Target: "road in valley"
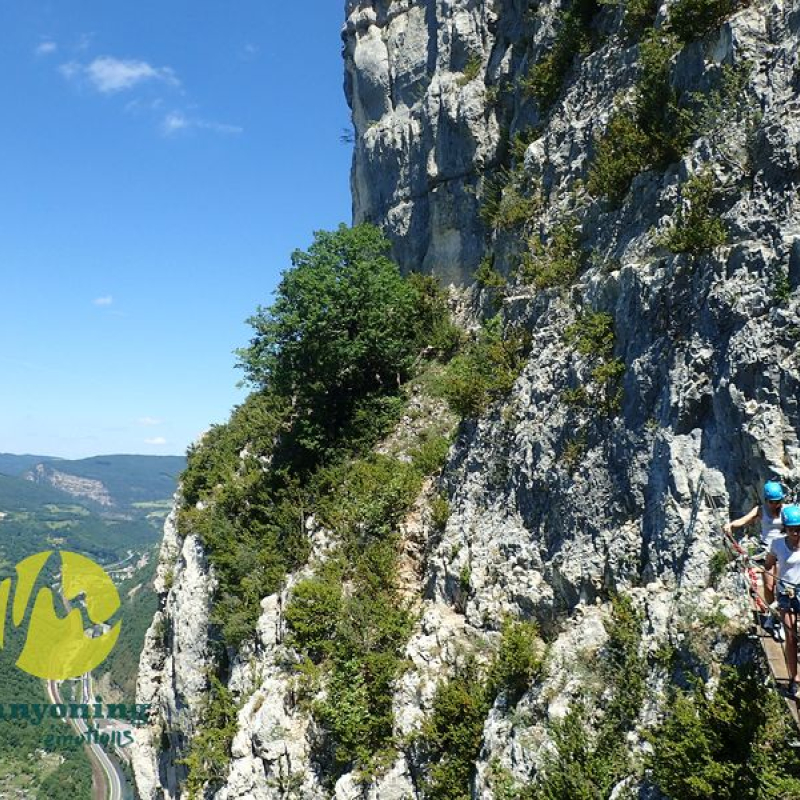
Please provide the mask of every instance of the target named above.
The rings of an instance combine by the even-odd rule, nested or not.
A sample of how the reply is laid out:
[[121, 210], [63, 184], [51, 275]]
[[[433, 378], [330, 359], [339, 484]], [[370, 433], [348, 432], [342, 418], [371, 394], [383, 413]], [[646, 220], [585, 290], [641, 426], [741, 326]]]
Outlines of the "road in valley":
[[[89, 741], [86, 736], [88, 729], [85, 721], [80, 719], [68, 719], [68, 723], [78, 735], [84, 736], [87, 740], [85, 747], [92, 766], [93, 778], [93, 800], [123, 800], [122, 783], [118, 771], [99, 744]], [[47, 689], [50, 701], [54, 704], [63, 704], [58, 681], [47, 681]]]

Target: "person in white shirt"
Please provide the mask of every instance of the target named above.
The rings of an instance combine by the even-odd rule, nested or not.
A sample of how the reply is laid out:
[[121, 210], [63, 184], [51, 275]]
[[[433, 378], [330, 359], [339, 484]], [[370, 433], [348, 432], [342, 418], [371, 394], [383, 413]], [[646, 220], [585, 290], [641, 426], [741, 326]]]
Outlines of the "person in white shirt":
[[772, 540], [771, 548], [765, 562], [764, 585], [767, 602], [772, 602], [777, 582], [778, 596], [778, 605], [784, 626], [786, 641], [786, 658], [789, 675], [789, 694], [794, 697], [797, 693], [798, 674], [797, 641], [797, 620], [800, 609], [800, 535], [800, 505], [788, 505], [783, 508], [781, 516], [785, 537]]
[[785, 496], [785, 487], [777, 480], [768, 480], [764, 486], [764, 504], [756, 506], [743, 516], [727, 523], [724, 528], [729, 535], [735, 529], [749, 525], [756, 521], [760, 521], [760, 542], [764, 552], [761, 558], [768, 553], [773, 540], [784, 537], [781, 513]]

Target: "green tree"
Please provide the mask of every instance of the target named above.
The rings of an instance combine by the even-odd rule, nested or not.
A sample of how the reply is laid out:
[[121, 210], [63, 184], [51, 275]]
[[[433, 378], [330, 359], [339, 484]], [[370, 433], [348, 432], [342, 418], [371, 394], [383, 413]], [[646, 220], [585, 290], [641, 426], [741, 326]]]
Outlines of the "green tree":
[[669, 26], [683, 42], [691, 42], [718, 28], [721, 23], [736, 10], [737, 4], [734, 0], [680, 0], [670, 7]]
[[690, 800], [712, 797], [758, 800], [797, 800], [800, 796], [800, 758], [787, 743], [796, 736], [782, 701], [770, 686], [765, 686], [762, 677], [751, 663], [741, 667], [724, 669], [716, 693], [712, 696], [702, 685], [691, 695], [679, 692], [672, 701], [665, 722], [650, 736], [654, 750], [652, 759], [653, 777], [660, 790], [669, 797]]
[[727, 242], [727, 233], [723, 221], [711, 209], [715, 191], [714, 173], [707, 171], [692, 176], [682, 187], [682, 194], [688, 206], [680, 205], [677, 211], [674, 225], [661, 237], [661, 243], [671, 251], [677, 253], [687, 253], [695, 257]]
[[422, 724], [421, 745], [429, 767], [425, 782], [425, 796], [435, 800], [467, 800], [470, 795], [469, 785], [474, 773], [474, 763], [478, 756], [482, 741], [484, 721], [491, 706], [491, 697], [474, 661], [470, 661], [448, 680], [439, 683], [433, 703], [432, 715]]
[[218, 787], [223, 782], [231, 756], [231, 744], [237, 728], [237, 716], [242, 704], [224, 684], [214, 675], [209, 674], [210, 685], [207, 694], [207, 704], [204, 710], [201, 727], [192, 739], [189, 754], [180, 762], [188, 768], [188, 774], [184, 788], [189, 798], [204, 797], [204, 785], [209, 782], [212, 787]]
[[486, 322], [477, 339], [451, 361], [441, 383], [441, 391], [453, 411], [461, 417], [474, 418], [481, 414], [491, 402], [506, 395], [511, 389], [523, 366], [530, 342], [529, 334], [511, 329], [504, 338], [500, 317], [494, 317]]
[[260, 389], [269, 389], [294, 402], [294, 444], [307, 452], [316, 464], [347, 428], [359, 406], [377, 396], [396, 393], [402, 381], [408, 378], [419, 343], [418, 294], [388, 257], [389, 243], [377, 228], [365, 224], [350, 228], [343, 225], [333, 232], [317, 232], [309, 251], [295, 251], [292, 256], [293, 269], [285, 272], [277, 290], [277, 300], [268, 308], [261, 307], [249, 321], [256, 332], [248, 347], [237, 351], [247, 381]]
[[603, 699], [602, 716], [594, 722], [594, 735], [588, 735], [585, 722], [588, 710], [583, 700], [574, 704], [564, 719], [554, 724], [551, 733], [554, 749], [545, 757], [538, 783], [531, 788], [536, 800], [605, 800], [614, 786], [633, 769], [624, 743], [627, 733], [635, 727], [645, 695], [646, 662], [638, 655], [641, 639], [641, 617], [634, 609], [629, 598], [621, 595], [612, 599], [612, 615], [608, 629], [609, 639], [598, 663], [598, 673], [610, 691]]

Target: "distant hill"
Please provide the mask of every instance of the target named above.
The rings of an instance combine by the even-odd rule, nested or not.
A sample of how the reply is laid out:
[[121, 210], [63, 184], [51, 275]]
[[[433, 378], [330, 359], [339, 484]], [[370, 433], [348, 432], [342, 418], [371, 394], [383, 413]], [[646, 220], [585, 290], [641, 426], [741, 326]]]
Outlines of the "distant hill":
[[112, 561], [125, 555], [128, 550], [149, 547], [160, 538], [163, 521], [171, 506], [179, 474], [186, 465], [183, 457], [113, 455], [73, 460], [37, 456], [0, 454], [0, 573], [26, 556], [54, 546], [85, 553], [102, 562]]
[[187, 464], [184, 456], [109, 455], [74, 460], [29, 456], [13, 456], [0, 454], [0, 472], [10, 475], [23, 477], [40, 484], [48, 484], [73, 496], [105, 506], [127, 509], [136, 504], [170, 496], [174, 491], [178, 477]]
[[48, 504], [63, 503], [70, 499], [62, 492], [48, 485], [44, 485], [32, 482], [19, 477], [13, 477], [6, 474], [0, 474], [0, 513], [14, 511], [20, 512], [37, 510]]
[[11, 476], [17, 476], [39, 463], [46, 462], [55, 462], [60, 460], [53, 457], [25, 454], [20, 455], [0, 453], [0, 474]]
[[[23, 558], [44, 550], [63, 549], [85, 554], [104, 565], [115, 563], [117, 569], [109, 570], [119, 589], [122, 605], [119, 615], [123, 622], [118, 643], [96, 676], [119, 702], [133, 701], [138, 661], [145, 633], [159, 602], [152, 585], [163, 521], [171, 506], [179, 475], [185, 466], [185, 458], [174, 457], [114, 455], [75, 460], [60, 459], [45, 456], [0, 454], [0, 579], [16, 578], [15, 567]], [[0, 720], [0, 797], [91, 798], [92, 771], [81, 748], [58, 744], [42, 749], [46, 736], [56, 737], [68, 730], [61, 720], [47, 718], [35, 726]], [[8, 623], [0, 652], [0, 703], [48, 702], [41, 681], [17, 668], [14, 664], [24, 643], [24, 628]], [[58, 562], [51, 558], [48, 568], [37, 578], [37, 586], [47, 586], [54, 580], [53, 569]], [[73, 682], [62, 683], [62, 692], [72, 692]]]

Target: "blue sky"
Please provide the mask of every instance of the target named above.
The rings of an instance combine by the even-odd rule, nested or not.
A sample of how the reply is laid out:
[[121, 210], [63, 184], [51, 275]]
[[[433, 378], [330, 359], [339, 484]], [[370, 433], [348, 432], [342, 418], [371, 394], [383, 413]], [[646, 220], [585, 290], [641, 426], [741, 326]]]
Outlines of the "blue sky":
[[76, 3], [0, 0], [0, 95], [5, 112], [0, 137], [0, 451], [75, 457], [104, 453], [180, 454], [211, 423], [225, 421], [232, 406], [244, 398], [233, 350], [248, 343], [250, 330], [245, 321], [260, 303], [266, 306], [293, 249], [308, 247], [314, 231], [350, 221], [349, 170], [351, 149], [339, 139], [350, 124], [343, 94], [341, 52], [342, 2], [320, 0], [302, 4], [241, 0], [219, 2], [82, 0]]

